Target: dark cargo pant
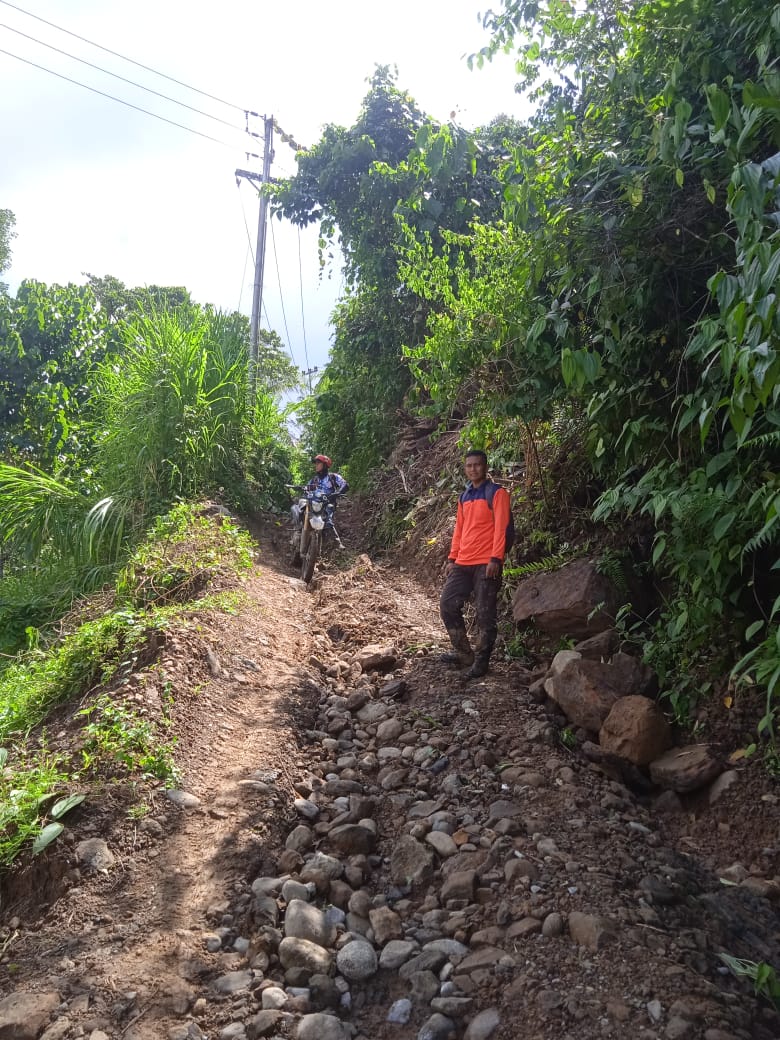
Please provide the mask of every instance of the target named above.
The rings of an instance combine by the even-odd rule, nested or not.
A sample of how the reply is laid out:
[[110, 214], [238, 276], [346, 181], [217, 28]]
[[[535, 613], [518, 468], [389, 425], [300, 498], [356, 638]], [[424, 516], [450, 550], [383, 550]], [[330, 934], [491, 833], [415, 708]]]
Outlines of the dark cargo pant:
[[501, 577], [493, 578], [486, 577], [486, 564], [467, 566], [453, 564], [442, 589], [440, 601], [440, 615], [448, 632], [466, 629], [462, 612], [466, 601], [473, 592], [477, 619], [478, 637], [474, 649], [477, 655], [481, 655], [488, 659], [497, 638], [497, 597], [501, 582]]

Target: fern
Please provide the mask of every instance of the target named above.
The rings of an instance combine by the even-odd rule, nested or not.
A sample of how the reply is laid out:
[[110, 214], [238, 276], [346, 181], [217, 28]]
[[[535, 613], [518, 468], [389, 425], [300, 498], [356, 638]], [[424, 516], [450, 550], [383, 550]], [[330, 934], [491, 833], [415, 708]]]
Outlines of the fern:
[[522, 578], [534, 574], [550, 571], [554, 571], [569, 560], [566, 554], [559, 553], [539, 560], [523, 564], [513, 567], [505, 568], [504, 573], [505, 577], [512, 578]]
[[743, 557], [747, 554], [768, 546], [774, 543], [780, 533], [780, 517], [776, 513], [766, 522], [760, 531], [750, 538], [743, 548], [742, 553]]
[[596, 569], [598, 573], [609, 579], [614, 586], [622, 593], [629, 593], [625, 570], [625, 554], [616, 552], [610, 549], [606, 549], [596, 562]]

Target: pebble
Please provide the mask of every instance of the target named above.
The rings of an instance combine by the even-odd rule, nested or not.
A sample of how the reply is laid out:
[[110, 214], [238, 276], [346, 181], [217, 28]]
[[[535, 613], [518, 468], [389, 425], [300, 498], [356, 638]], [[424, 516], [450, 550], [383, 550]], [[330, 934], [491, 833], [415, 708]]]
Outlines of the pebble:
[[360, 940], [355, 940], [342, 947], [338, 952], [336, 958], [337, 968], [345, 978], [351, 981], [362, 981], [375, 974], [378, 969], [378, 959], [375, 949], [370, 943]]

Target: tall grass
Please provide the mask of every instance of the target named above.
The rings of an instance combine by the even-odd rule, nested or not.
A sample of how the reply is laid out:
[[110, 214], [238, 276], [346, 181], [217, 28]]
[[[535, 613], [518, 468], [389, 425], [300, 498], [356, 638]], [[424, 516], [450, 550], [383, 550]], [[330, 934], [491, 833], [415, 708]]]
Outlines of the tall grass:
[[153, 521], [177, 501], [213, 495], [246, 508], [278, 498], [289, 475], [290, 437], [273, 395], [263, 388], [250, 400], [247, 389], [248, 348], [246, 322], [194, 305], [157, 313], [137, 313], [122, 327], [123, 347], [93, 370], [88, 412], [90, 456], [62, 460], [60, 470], [52, 475], [30, 467], [23, 469], [0, 463], [0, 539], [9, 554], [8, 580], [0, 580], [0, 647], [18, 646], [27, 626], [38, 624], [48, 611], [67, 608], [69, 599], [106, 581]]

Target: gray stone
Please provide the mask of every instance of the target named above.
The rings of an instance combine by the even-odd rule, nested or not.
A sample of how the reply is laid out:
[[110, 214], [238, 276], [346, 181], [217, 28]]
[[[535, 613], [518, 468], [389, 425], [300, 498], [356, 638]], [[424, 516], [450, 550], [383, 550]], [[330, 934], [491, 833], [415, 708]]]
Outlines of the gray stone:
[[392, 717], [381, 722], [377, 727], [376, 735], [377, 743], [381, 745], [393, 743], [405, 730], [405, 723], [398, 718]]
[[233, 971], [226, 974], [217, 979], [214, 983], [214, 988], [219, 992], [225, 994], [230, 994], [239, 992], [243, 990], [248, 989], [253, 979], [253, 975], [252, 971], [246, 970], [241, 971]]
[[219, 1040], [246, 1040], [247, 1034], [243, 1023], [239, 1022], [233, 1022], [221, 1029], [218, 1034]]
[[373, 850], [376, 843], [376, 831], [362, 823], [355, 824], [344, 824], [336, 827], [328, 833], [328, 840], [343, 856], [360, 855], [369, 855]]
[[448, 858], [456, 854], [458, 850], [456, 843], [450, 835], [442, 831], [434, 830], [427, 834], [425, 839], [426, 843], [430, 845], [442, 859]]
[[35, 993], [17, 992], [0, 1000], [0, 1040], [35, 1040], [43, 1030], [49, 1018], [59, 1005], [60, 1001], [59, 995], [54, 992]]
[[302, 900], [308, 903], [312, 897], [312, 893], [308, 886], [298, 881], [289, 878], [282, 886], [281, 891], [282, 899], [288, 904], [294, 900]]
[[431, 1000], [431, 1009], [454, 1019], [459, 1019], [465, 1017], [473, 1007], [474, 1002], [472, 998], [460, 996], [441, 996], [435, 997]]
[[115, 859], [107, 844], [103, 839], [95, 838], [90, 838], [78, 843], [75, 850], [77, 860], [96, 871], [105, 873], [113, 866]]
[[387, 970], [395, 970], [399, 968], [415, 954], [417, 953], [419, 948], [416, 942], [405, 940], [390, 940], [382, 950], [379, 961], [380, 967]]
[[549, 938], [560, 936], [563, 931], [563, 919], [561, 914], [557, 912], [552, 912], [545, 917], [542, 926], [542, 935]]
[[324, 1013], [305, 1014], [299, 1022], [296, 1034], [297, 1040], [351, 1040], [351, 1033], [345, 1025], [335, 1016]]
[[501, 1022], [499, 1011], [495, 1008], [489, 1008], [482, 1011], [473, 1018], [469, 1024], [464, 1035], [464, 1040], [489, 1040], [493, 1035]]
[[320, 809], [316, 804], [307, 799], [301, 798], [296, 798], [293, 803], [294, 807], [298, 814], [311, 821], [316, 820], [320, 814]]
[[268, 1037], [275, 1033], [283, 1020], [285, 1016], [278, 1010], [270, 1009], [261, 1011], [247, 1021], [246, 1029], [249, 1040], [258, 1040], [258, 1038]]
[[291, 831], [286, 840], [285, 844], [286, 848], [297, 852], [302, 853], [310, 849], [314, 843], [314, 837], [310, 828], [304, 824], [300, 824]]
[[332, 952], [316, 944], [306, 940], [292, 937], [285, 937], [280, 943], [278, 952], [281, 964], [287, 970], [295, 968], [299, 968], [312, 973], [328, 974], [333, 962], [333, 956]]
[[378, 969], [378, 960], [376, 952], [370, 943], [360, 940], [354, 940], [341, 948], [337, 954], [336, 960], [338, 971], [350, 981], [361, 981], [374, 975]]
[[390, 870], [391, 880], [397, 884], [417, 884], [429, 881], [433, 877], [434, 860], [432, 851], [408, 835], [404, 835], [395, 844], [391, 855]]
[[284, 924], [284, 930], [285, 936], [307, 940], [323, 947], [328, 948], [332, 946], [336, 937], [336, 928], [327, 920], [323, 911], [309, 903], [298, 899], [293, 899], [287, 907]]
[[457, 1028], [454, 1022], [447, 1017], [438, 1013], [434, 1013], [422, 1026], [417, 1035], [417, 1040], [453, 1040], [457, 1035]]
[[446, 905], [449, 900], [464, 900], [469, 902], [473, 899], [476, 880], [476, 870], [466, 870], [454, 872], [447, 876], [441, 888], [441, 900]]
[[414, 1004], [426, 1005], [429, 1004], [439, 991], [439, 981], [436, 975], [431, 971], [424, 970], [411, 973], [408, 978], [410, 990], [410, 996]]
[[412, 1004], [410, 1000], [406, 998], [402, 998], [394, 1001], [389, 1010], [386, 1021], [395, 1024], [407, 1024], [411, 1016], [412, 1008]]
[[165, 791], [165, 797], [176, 806], [186, 809], [193, 809], [199, 807], [201, 803], [200, 799], [192, 793], [174, 789], [169, 789]]

